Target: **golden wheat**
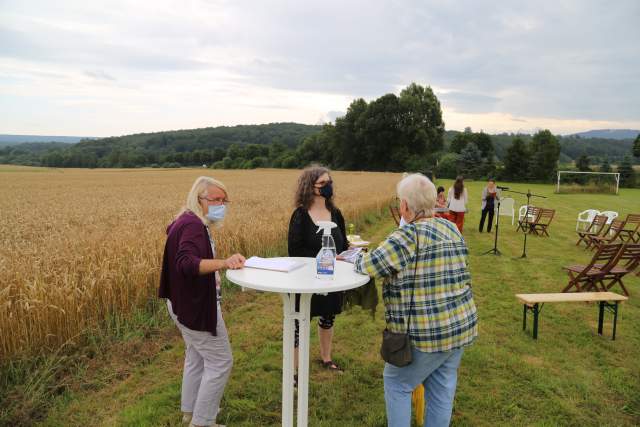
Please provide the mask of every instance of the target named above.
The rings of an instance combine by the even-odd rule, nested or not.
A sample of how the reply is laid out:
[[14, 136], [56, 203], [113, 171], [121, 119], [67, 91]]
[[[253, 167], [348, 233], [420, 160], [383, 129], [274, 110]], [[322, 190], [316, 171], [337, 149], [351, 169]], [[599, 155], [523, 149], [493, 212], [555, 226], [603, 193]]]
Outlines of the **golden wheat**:
[[[237, 251], [247, 255], [267, 255], [276, 248], [284, 248], [289, 217], [293, 207], [293, 196], [299, 171], [289, 170], [228, 171], [188, 169], [172, 170], [97, 170], [24, 168], [0, 166], [0, 361], [50, 351], [113, 313], [128, 313], [153, 298], [156, 292], [166, 227], [182, 205], [195, 178], [200, 175], [209, 175], [221, 180], [228, 186], [232, 202], [225, 226], [214, 232], [220, 257]], [[357, 222], [366, 211], [385, 209], [394, 193], [394, 187], [399, 178], [398, 174], [344, 172], [335, 172], [337, 202], [348, 222]]]

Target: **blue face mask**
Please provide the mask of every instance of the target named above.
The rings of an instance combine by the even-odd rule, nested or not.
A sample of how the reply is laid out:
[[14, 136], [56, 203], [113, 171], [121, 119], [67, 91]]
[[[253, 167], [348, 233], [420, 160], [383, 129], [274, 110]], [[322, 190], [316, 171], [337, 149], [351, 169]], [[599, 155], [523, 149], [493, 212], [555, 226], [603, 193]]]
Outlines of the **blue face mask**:
[[208, 212], [206, 216], [209, 220], [214, 222], [219, 221], [223, 219], [225, 215], [226, 207], [223, 203], [222, 205], [212, 205], [208, 206]]

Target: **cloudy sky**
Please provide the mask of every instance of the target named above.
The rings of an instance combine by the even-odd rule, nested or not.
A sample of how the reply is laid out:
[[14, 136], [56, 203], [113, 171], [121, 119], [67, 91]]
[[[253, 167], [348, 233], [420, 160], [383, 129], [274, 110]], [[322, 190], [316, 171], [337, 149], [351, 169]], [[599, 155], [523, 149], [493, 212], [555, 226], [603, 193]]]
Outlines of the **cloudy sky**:
[[561, 134], [597, 128], [640, 128], [640, 1], [477, 1], [280, 1], [152, 0], [147, 1], [27, 0], [0, 0], [0, 133], [95, 136], [226, 125], [290, 121], [314, 124], [340, 116], [354, 98], [374, 99], [386, 93], [397, 92], [413, 81], [433, 88], [441, 102], [447, 129], [471, 128], [491, 132], [531, 131], [544, 127]]

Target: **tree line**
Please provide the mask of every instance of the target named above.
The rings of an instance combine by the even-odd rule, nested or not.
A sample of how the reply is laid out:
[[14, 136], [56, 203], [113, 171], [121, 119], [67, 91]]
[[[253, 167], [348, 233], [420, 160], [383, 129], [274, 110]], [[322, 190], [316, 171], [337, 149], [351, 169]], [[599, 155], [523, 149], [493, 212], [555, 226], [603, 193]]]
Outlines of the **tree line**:
[[559, 163], [569, 163], [576, 159], [575, 168], [583, 170], [611, 170], [610, 162], [616, 162], [626, 185], [633, 185], [633, 159], [629, 156], [630, 152], [640, 158], [640, 136], [634, 141], [625, 141], [555, 136], [548, 130], [542, 130], [533, 135], [500, 134], [492, 135], [467, 129], [463, 132], [445, 131], [440, 102], [430, 87], [412, 83], [397, 94], [390, 93], [368, 102], [360, 98], [351, 102], [344, 116], [337, 118], [335, 123], [314, 126], [291, 123], [276, 123], [265, 125], [246, 125], [142, 134], [87, 140], [74, 144], [21, 144], [0, 149], [0, 163], [8, 163], [55, 167], [109, 168], [202, 166], [229, 169], [248, 169], [264, 167], [285, 168], [300, 168], [316, 161], [338, 170], [397, 171], [416, 171], [432, 173], [439, 177], [452, 178], [460, 174], [473, 179], [495, 178], [504, 180], [548, 182], [554, 179]]

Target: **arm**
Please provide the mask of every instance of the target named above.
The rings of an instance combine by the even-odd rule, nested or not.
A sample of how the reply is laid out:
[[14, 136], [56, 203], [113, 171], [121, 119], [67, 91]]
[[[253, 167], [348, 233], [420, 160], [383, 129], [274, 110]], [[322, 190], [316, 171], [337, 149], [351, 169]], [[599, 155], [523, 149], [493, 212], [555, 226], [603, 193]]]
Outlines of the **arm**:
[[415, 245], [411, 234], [413, 230], [398, 229], [391, 234], [379, 247], [368, 253], [361, 252], [357, 257], [354, 263], [354, 268], [356, 272], [370, 275], [376, 277], [387, 277], [396, 274], [403, 269], [410, 262], [412, 250]]
[[218, 259], [203, 259], [200, 248], [203, 244], [209, 245], [208, 237], [200, 224], [186, 224], [183, 228], [180, 236], [176, 258], [177, 269], [183, 276], [188, 277], [210, 274], [216, 271], [228, 268], [234, 269], [243, 267], [245, 259], [241, 254], [235, 254], [226, 260]]
[[337, 248], [339, 253], [343, 252], [349, 248], [349, 243], [347, 239], [345, 221], [339, 209], [336, 209], [336, 216], [338, 228], [341, 233], [342, 233], [343, 239], [344, 244], [342, 248]]

